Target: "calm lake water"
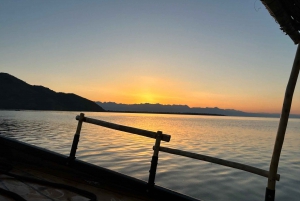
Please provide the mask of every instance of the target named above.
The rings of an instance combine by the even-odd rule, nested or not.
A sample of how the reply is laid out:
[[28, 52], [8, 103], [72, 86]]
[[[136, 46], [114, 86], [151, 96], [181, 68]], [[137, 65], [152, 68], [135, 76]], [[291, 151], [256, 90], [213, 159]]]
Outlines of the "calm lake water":
[[[153, 131], [161, 131], [172, 136], [170, 142], [162, 142], [162, 146], [184, 150], [242, 163], [268, 170], [276, 134], [279, 119], [272, 118], [227, 117], [148, 114], [100, 113], [85, 112], [85, 116]], [[266, 178], [242, 171], [214, 164], [160, 152], [156, 180], [156, 184], [188, 195], [196, 198], [208, 201], [231, 200], [264, 200], [264, 195], [267, 182]], [[154, 144], [155, 140], [85, 123], [84, 122], [76, 158], [147, 181]], [[0, 111], [0, 134], [67, 155], [69, 154], [70, 149], [77, 124], [75, 117], [79, 112], [16, 111]], [[276, 187], [276, 201], [298, 201], [300, 196], [300, 119], [290, 119], [288, 125], [285, 141], [282, 152], [278, 173], [282, 176]]]

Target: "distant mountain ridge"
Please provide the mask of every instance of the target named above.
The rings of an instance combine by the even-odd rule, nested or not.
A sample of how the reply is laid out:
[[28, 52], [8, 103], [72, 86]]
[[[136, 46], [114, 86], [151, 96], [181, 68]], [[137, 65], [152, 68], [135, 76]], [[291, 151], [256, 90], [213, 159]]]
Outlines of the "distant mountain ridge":
[[15, 109], [26, 110], [47, 110], [70, 111], [93, 111], [100, 112], [105, 110], [103, 108], [92, 101], [79, 96], [75, 94], [58, 92], [58, 93], [48, 88], [41, 86], [30, 85], [23, 81], [9, 74], [5, 73], [0, 73], [0, 109], [17, 110]]
[[[126, 104], [111, 102], [103, 102], [97, 101], [96, 103], [108, 111], [138, 112], [142, 112], [173, 113], [179, 113], [206, 114], [211, 114], [218, 115], [233, 116], [256, 117], [280, 117], [280, 114], [266, 113], [250, 113], [232, 109], [221, 109], [217, 107], [210, 108], [208, 107], [204, 108], [198, 107], [190, 107], [187, 105], [174, 105], [152, 104], [147, 103], [135, 104]], [[291, 114], [290, 117], [293, 118], [300, 118], [300, 115], [296, 114]]]

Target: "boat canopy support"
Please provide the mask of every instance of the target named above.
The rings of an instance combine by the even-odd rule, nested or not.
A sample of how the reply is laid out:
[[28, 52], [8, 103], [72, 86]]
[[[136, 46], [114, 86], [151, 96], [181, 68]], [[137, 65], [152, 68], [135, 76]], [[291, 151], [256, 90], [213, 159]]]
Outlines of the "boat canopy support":
[[276, 138], [274, 146], [273, 153], [270, 165], [270, 169], [269, 170], [270, 174], [268, 178], [268, 184], [266, 189], [265, 200], [266, 201], [273, 201], [275, 200], [275, 196], [276, 176], [278, 168], [280, 156], [283, 144], [287, 126], [291, 107], [292, 103], [293, 96], [299, 73], [300, 69], [300, 46], [298, 45], [294, 61], [289, 80], [287, 85], [283, 103], [281, 115]]

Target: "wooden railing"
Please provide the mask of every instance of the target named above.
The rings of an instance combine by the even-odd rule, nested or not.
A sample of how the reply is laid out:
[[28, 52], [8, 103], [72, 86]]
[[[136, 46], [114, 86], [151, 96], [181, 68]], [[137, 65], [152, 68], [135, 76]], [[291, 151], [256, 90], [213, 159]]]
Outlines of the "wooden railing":
[[[156, 139], [158, 134], [157, 133], [157, 132], [150, 131], [126, 126], [112, 123], [86, 117], [84, 117], [83, 119], [83, 123], [84, 122], [92, 124], [97, 125], [108, 128], [121, 131], [139, 135], [147, 137]], [[162, 139], [160, 140], [164, 141], [169, 142], [171, 137], [171, 136], [166, 134], [162, 134]], [[80, 120], [80, 116], [76, 116], [76, 120]]]
[[82, 113], [78, 116], [76, 116], [76, 120], [78, 120], [78, 125], [74, 137], [71, 150], [68, 159], [68, 163], [70, 166], [75, 159], [76, 152], [78, 145], [78, 144], [83, 121], [84, 122], [108, 128], [125, 132], [142, 136], [156, 139], [154, 147], [156, 147], [153, 153], [150, 170], [149, 172], [148, 187], [148, 191], [152, 191], [151, 190], [154, 185], [155, 178], [158, 160], [158, 152], [161, 140], [162, 141], [170, 142], [171, 136], [166, 134], [164, 134], [160, 131], [155, 132], [136, 128], [117, 124], [112, 123], [86, 117], [85, 118], [83, 113]]
[[[247, 165], [235, 162], [225, 160], [217, 158], [199, 154], [194, 153], [165, 147], [159, 147], [159, 151], [160, 151], [172, 154], [177, 155], [183, 156], [195, 159], [213, 163], [229, 167], [233, 168], [238, 169], [252, 173], [265, 177], [269, 178], [269, 172], [265, 170], [254, 167]], [[276, 176], [276, 180], [279, 181], [280, 177], [280, 176], [278, 173]], [[156, 149], [154, 146], [153, 149]]]
[[[225, 160], [209, 156], [194, 153], [160, 146], [160, 142], [163, 141], [169, 142], [171, 138], [171, 135], [164, 134], [160, 131], [155, 132], [122, 125], [112, 123], [86, 117], [85, 118], [83, 112], [78, 116], [76, 116], [76, 120], [78, 120], [78, 125], [75, 133], [71, 150], [68, 162], [70, 165], [76, 157], [75, 157], [80, 135], [82, 124], [84, 122], [104, 127], [129, 133], [156, 139], [153, 149], [154, 150], [151, 162], [150, 172], [148, 182], [148, 190], [150, 191], [154, 185], [155, 178], [158, 160], [159, 151], [195, 159], [209, 162], [241, 170], [256, 174], [268, 178], [270, 173], [268, 171], [247, 165], [235, 162]], [[279, 181], [280, 175], [276, 173], [276, 180]]]

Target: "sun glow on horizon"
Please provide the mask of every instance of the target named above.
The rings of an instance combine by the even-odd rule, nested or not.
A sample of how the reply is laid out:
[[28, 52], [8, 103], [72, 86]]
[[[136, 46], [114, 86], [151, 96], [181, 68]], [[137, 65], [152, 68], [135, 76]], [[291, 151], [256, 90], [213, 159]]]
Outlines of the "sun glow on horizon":
[[[144, 103], [170, 105], [187, 105], [190, 107], [199, 107], [203, 108], [208, 107], [210, 108], [217, 107], [221, 109], [229, 109], [240, 110], [246, 112], [261, 113], [259, 112], [274, 113], [281, 113], [282, 100], [278, 97], [266, 97], [248, 93], [241, 94], [234, 90], [228, 90], [224, 94], [222, 90], [213, 90], [202, 87], [195, 88], [190, 82], [186, 83], [170, 78], [165, 78], [150, 76], [146, 76], [136, 75], [129, 83], [122, 80], [118, 83], [114, 82], [106, 86], [95, 85], [87, 89], [86, 87], [78, 87], [74, 93], [91, 100], [105, 102], [113, 102], [127, 104], [140, 104]], [[299, 103], [298, 99], [294, 99], [293, 106], [291, 112], [299, 115], [300, 111], [297, 106]], [[298, 97], [296, 93], [294, 97]], [[69, 88], [66, 92], [71, 90]]]
[[[210, 108], [217, 107], [221, 109], [229, 109], [240, 110], [245, 112], [262, 113], [260, 112], [273, 113], [281, 113], [282, 99], [279, 97], [271, 97], [259, 96], [255, 94], [246, 93], [242, 94], [227, 90], [225, 94], [221, 91], [210, 91], [210, 89], [200, 88], [196, 88], [189, 83], [181, 82], [175, 79], [146, 76], [140, 76], [136, 75], [129, 83], [122, 80], [118, 83], [114, 82], [106, 86], [86, 83], [91, 86], [88, 87], [79, 83], [75, 90], [70, 88], [61, 86], [51, 87], [50, 88], [56, 91], [62, 91], [66, 93], [71, 92], [93, 101], [112, 102], [127, 104], [140, 104], [144, 103], [170, 105], [187, 105], [190, 107], [199, 107], [203, 108], [208, 107]], [[299, 103], [299, 99], [294, 98], [291, 113], [296, 114], [300, 114]], [[298, 97], [297, 93], [293, 96]]]
[[137, 102], [141, 102], [152, 103], [157, 102], [157, 99], [153, 93], [148, 93], [146, 92], [139, 95], [140, 100], [137, 100]]

